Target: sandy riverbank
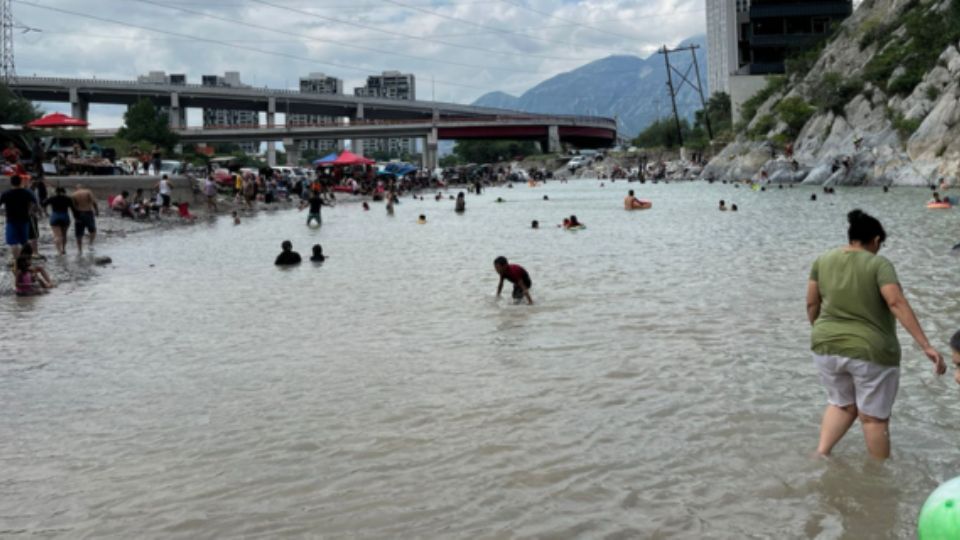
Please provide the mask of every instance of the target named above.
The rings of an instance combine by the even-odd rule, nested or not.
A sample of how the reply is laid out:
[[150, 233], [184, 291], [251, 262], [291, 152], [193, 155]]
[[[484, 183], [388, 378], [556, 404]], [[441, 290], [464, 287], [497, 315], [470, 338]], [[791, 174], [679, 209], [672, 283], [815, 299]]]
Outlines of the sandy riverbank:
[[[40, 225], [39, 252], [46, 260], [37, 260], [37, 265], [45, 268], [57, 285], [83, 281], [94, 276], [100, 271], [122, 263], [116, 260], [104, 265], [97, 265], [96, 260], [101, 257], [110, 257], [110, 245], [127, 238], [144, 238], [152, 231], [191, 226], [237, 211], [243, 218], [267, 210], [274, 211], [298, 207], [298, 202], [293, 200], [279, 201], [268, 205], [258, 201], [253, 209], [247, 209], [244, 204], [237, 204], [233, 196], [225, 193], [219, 195], [216, 213], [207, 209], [204, 198], [198, 194], [195, 198], [186, 178], [174, 178], [173, 202], [190, 202], [190, 210], [196, 219], [190, 220], [178, 218], [175, 207], [168, 216], [136, 220], [121, 217], [119, 213], [108, 210], [106, 198], [123, 190], [134, 191], [139, 187], [149, 192], [157, 181], [157, 177], [69, 177], [51, 178], [47, 181], [51, 191], [59, 185], [67, 188], [69, 194], [78, 183], [91, 189], [97, 198], [101, 213], [97, 219], [97, 238], [92, 250], [88, 249], [85, 237], [83, 255], [78, 255], [72, 224], [68, 236], [67, 253], [64, 257], [55, 253], [52, 231], [46, 217], [42, 218]], [[0, 280], [0, 296], [12, 295], [14, 290], [13, 275], [5, 269]], [[9, 247], [3, 244], [0, 248], [0, 260], [7, 262], [11, 257]], [[359, 198], [340, 195], [337, 202], [351, 202]], [[6, 223], [0, 214], [0, 229]]]

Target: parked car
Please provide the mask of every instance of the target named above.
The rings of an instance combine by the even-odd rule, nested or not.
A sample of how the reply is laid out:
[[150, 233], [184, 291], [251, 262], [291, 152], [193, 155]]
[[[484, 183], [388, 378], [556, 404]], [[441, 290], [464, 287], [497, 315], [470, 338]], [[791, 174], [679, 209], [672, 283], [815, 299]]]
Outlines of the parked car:
[[586, 164], [586, 159], [582, 156], [575, 156], [567, 163], [567, 168], [571, 173], [576, 171], [579, 168]]

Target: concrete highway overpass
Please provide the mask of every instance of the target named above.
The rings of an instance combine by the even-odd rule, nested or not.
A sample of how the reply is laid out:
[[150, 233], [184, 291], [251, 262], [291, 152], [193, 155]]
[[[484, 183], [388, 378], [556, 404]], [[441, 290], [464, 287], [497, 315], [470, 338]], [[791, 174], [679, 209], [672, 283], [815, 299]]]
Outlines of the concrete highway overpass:
[[[616, 121], [610, 118], [542, 115], [440, 102], [365, 98], [347, 95], [313, 94], [281, 89], [219, 87], [190, 84], [163, 84], [132, 81], [39, 77], [19, 77], [10, 86], [25, 98], [33, 101], [70, 102], [73, 117], [86, 119], [90, 103], [131, 105], [142, 99], [150, 99], [156, 106], [168, 108], [171, 127], [181, 135], [183, 141], [200, 143], [258, 141], [268, 141], [268, 152], [272, 155], [273, 141], [285, 141], [288, 150], [304, 139], [351, 139], [360, 144], [357, 149], [362, 153], [362, 139], [367, 138], [398, 137], [423, 138], [425, 165], [431, 166], [436, 163], [436, 142], [443, 139], [537, 139], [547, 151], [559, 151], [564, 141], [579, 147], [602, 147], [614, 145], [617, 140]], [[258, 111], [266, 113], [266, 126], [236, 126], [202, 129], [186, 127], [187, 108], [208, 108]], [[276, 113], [317, 115], [344, 119], [334, 124], [312, 126], [276, 124]], [[296, 152], [288, 152], [288, 159], [297, 159]], [[111, 132], [97, 132], [97, 136], [109, 136]]]
[[[542, 147], [555, 152], [560, 151], [562, 143], [566, 142], [581, 148], [605, 147], [614, 144], [616, 139], [615, 121], [603, 119], [574, 117], [500, 117], [459, 119], [386, 121], [366, 120], [340, 124], [271, 126], [234, 126], [215, 128], [175, 128], [183, 143], [206, 143], [256, 141], [283, 142], [290, 163], [297, 163], [299, 141], [309, 139], [353, 140], [355, 144], [365, 139], [386, 138], [394, 137], [424, 139], [424, 160], [426, 166], [436, 166], [436, 148], [438, 140], [453, 139], [463, 140], [488, 139], [532, 140], [542, 143]], [[95, 138], [110, 138], [116, 134], [116, 130], [90, 130]]]

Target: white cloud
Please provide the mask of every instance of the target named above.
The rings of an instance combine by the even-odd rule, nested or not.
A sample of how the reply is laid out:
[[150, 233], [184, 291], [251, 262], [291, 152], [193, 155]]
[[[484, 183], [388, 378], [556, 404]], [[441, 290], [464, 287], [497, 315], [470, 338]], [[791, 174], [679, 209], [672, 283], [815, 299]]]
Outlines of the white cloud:
[[[493, 89], [518, 94], [549, 77], [612, 54], [649, 55], [662, 44], [673, 45], [704, 30], [703, 2], [687, 0], [460, 0], [426, 2], [422, 0], [364, 0], [354, 3], [343, 0], [264, 0], [273, 7], [254, 0], [14, 0], [15, 20], [43, 32], [15, 35], [18, 73], [66, 76], [129, 79], [152, 70], [187, 74], [190, 81], [199, 82], [200, 75], [236, 70], [249, 85], [295, 88], [299, 77], [318, 70], [344, 79], [347, 92], [363, 84], [366, 74], [392, 68], [417, 74], [419, 98], [430, 99], [435, 85], [437, 100], [466, 103]], [[120, 124], [117, 108], [90, 111], [96, 127]], [[230, 42], [234, 48], [137, 28], [144, 27], [176, 34]], [[33, 4], [124, 22], [120, 25], [28, 5]], [[177, 11], [177, 7], [207, 13], [225, 20]], [[329, 21], [330, 17], [383, 31]], [[243, 47], [275, 52], [278, 56], [247, 50]]]

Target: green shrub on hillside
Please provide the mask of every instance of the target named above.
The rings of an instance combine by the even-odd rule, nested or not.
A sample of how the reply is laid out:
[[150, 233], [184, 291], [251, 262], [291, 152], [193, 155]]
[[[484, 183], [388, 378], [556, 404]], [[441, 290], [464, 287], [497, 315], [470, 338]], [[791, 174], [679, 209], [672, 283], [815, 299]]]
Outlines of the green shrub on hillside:
[[747, 132], [747, 136], [752, 140], [761, 140], [765, 138], [771, 130], [775, 128], [777, 123], [776, 118], [770, 114], [766, 114], [758, 119], [754, 124]]
[[824, 74], [811, 90], [811, 103], [822, 112], [830, 111], [838, 115], [843, 115], [846, 104], [863, 91], [864, 82], [859, 78], [845, 79], [841, 74], [834, 72], [829, 72]]
[[888, 109], [888, 116], [892, 116], [891, 121], [893, 127], [897, 130], [903, 141], [906, 141], [919, 127], [922, 122], [921, 119], [906, 119], [903, 114], [899, 112], [895, 113]]
[[787, 82], [787, 78], [783, 76], [769, 76], [765, 87], [743, 103], [741, 110], [741, 121], [743, 126], [747, 126], [752, 121], [761, 105], [773, 95], [783, 89]]
[[[946, 47], [960, 39], [960, 0], [952, 0], [948, 8], [943, 12], [936, 11], [935, 7], [912, 2], [906, 7], [898, 20], [902, 21], [906, 34], [886, 44], [866, 65], [864, 71], [864, 80], [871, 82], [893, 94], [909, 95], [922, 80], [924, 75], [936, 65], [939, 56]], [[876, 30], [878, 41], [881, 36], [892, 36], [896, 28], [886, 28]], [[891, 76], [901, 66], [904, 72], [891, 80]]]
[[782, 100], [774, 109], [780, 120], [786, 124], [787, 128], [784, 134], [791, 138], [795, 138], [807, 122], [816, 113], [816, 108], [809, 105], [806, 101], [799, 97], [795, 96]]

